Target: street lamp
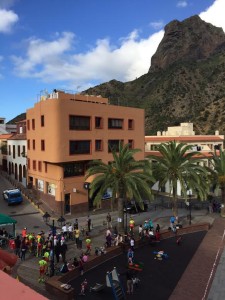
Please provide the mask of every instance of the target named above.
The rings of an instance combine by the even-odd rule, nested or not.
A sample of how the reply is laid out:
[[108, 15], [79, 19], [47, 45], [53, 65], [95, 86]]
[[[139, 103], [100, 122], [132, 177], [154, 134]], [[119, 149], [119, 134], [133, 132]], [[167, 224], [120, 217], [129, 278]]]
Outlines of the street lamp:
[[46, 224], [48, 224], [51, 216], [50, 215], [48, 212], [45, 212], [44, 216], [43, 214], [43, 219]]
[[192, 191], [190, 190], [188, 191], [189, 201], [189, 225], [191, 225], [191, 221], [192, 217], [191, 213], [192, 211], [192, 205], [191, 201]]
[[62, 226], [65, 222], [66, 221], [64, 217], [62, 216], [56, 221], [58, 222], [58, 226], [61, 226], [62, 229]]
[[124, 207], [125, 217], [125, 232], [124, 232], [127, 237], [127, 235], [128, 229], [127, 231], [128, 227], [127, 229], [127, 200], [126, 198]]
[[[54, 237], [55, 231], [54, 218], [52, 221], [52, 239], [53, 237], [52, 244], [52, 257], [50, 263], [50, 278], [52, 275], [53, 277], [55, 272], [54, 257], [55, 253], [54, 248]], [[51, 216], [48, 212], [45, 212], [44, 216], [43, 214], [43, 219], [46, 224], [48, 224], [50, 220]]]

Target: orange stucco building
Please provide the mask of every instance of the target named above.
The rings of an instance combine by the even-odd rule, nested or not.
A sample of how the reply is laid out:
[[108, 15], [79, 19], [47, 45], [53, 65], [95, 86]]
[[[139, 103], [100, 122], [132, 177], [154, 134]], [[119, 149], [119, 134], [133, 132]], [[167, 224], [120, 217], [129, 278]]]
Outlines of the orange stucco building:
[[138, 148], [142, 150], [141, 152], [136, 154], [136, 159], [144, 159], [144, 110], [135, 108], [116, 106], [110, 105], [107, 98], [103, 98], [99, 96], [95, 96], [75, 94], [69, 94], [62, 91], [54, 90], [52, 93], [40, 98], [33, 108], [27, 110], [27, 146], [28, 168], [28, 184], [39, 192], [39, 196], [42, 202], [48, 205], [51, 209], [60, 214], [86, 211], [92, 208], [92, 199], [89, 199], [88, 192], [88, 185], [84, 180], [84, 175], [88, 166], [88, 162], [94, 159], [100, 159], [106, 163], [112, 160], [111, 147], [118, 147], [119, 141], [121, 141], [125, 144], [129, 143], [132, 148]]

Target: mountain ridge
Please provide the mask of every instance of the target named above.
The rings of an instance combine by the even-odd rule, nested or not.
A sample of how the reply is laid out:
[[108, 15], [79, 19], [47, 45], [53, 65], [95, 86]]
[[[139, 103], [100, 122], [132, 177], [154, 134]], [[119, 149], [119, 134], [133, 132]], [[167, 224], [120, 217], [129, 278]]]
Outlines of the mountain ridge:
[[190, 121], [194, 123], [196, 133], [208, 134], [212, 134], [219, 129], [224, 133], [225, 131], [225, 63], [225, 35], [222, 29], [214, 26], [201, 20], [199, 16], [193, 16], [181, 22], [174, 20], [165, 26], [165, 34], [156, 51], [152, 58], [152, 63], [149, 69], [148, 73], [132, 81], [123, 83], [114, 79], [84, 91], [83, 93], [98, 95], [109, 98], [111, 104], [144, 108], [145, 110], [145, 130], [146, 134], [156, 134], [156, 132], [166, 130], [168, 126], [178, 125], [181, 122], [185, 122]]

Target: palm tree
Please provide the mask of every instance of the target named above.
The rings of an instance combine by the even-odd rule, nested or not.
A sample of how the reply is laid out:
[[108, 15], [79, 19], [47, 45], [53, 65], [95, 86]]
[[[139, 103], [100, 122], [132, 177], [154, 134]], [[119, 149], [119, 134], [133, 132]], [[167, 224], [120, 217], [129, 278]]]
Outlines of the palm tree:
[[168, 182], [170, 187], [170, 192], [172, 195], [172, 205], [174, 216], [178, 216], [177, 203], [177, 185], [179, 181], [182, 193], [187, 200], [187, 191], [190, 190], [198, 195], [202, 200], [206, 197], [208, 189], [207, 180], [207, 170], [200, 165], [199, 152], [192, 151], [192, 146], [182, 143], [177, 144], [174, 140], [170, 142], [160, 144], [157, 149], [161, 155], [159, 156], [152, 155], [148, 156], [153, 162], [152, 168], [153, 170], [153, 175], [159, 183], [159, 189], [165, 186]]
[[[225, 205], [225, 149], [224, 151], [220, 149], [219, 154], [219, 155], [215, 152], [213, 153], [213, 157], [211, 161], [213, 166], [213, 183], [217, 185], [221, 190], [221, 194], [222, 204]], [[223, 207], [222, 206], [221, 215], [224, 215], [225, 212], [225, 208]]]
[[145, 160], [136, 161], [133, 155], [142, 150], [139, 149], [130, 149], [128, 144], [124, 146], [120, 143], [118, 154], [114, 148], [112, 151], [113, 161], [107, 164], [99, 160], [93, 160], [85, 176], [87, 178], [93, 175], [96, 175], [90, 186], [90, 198], [95, 194], [94, 205], [98, 205], [101, 201], [102, 196], [108, 188], [111, 188], [112, 192], [118, 199], [118, 217], [120, 220], [118, 227], [119, 232], [122, 232], [124, 228], [124, 205], [126, 199], [135, 199], [141, 207], [143, 207], [142, 196], [145, 196], [149, 201], [151, 198], [151, 187], [154, 181], [150, 171], [151, 170], [149, 162]]

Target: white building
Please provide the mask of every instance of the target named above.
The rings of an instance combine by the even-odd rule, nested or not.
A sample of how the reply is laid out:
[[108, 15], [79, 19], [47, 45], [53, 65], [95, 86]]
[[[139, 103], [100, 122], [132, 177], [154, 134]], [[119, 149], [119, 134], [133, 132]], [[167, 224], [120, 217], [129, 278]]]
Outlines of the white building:
[[17, 125], [15, 124], [6, 124], [5, 122], [5, 118], [0, 117], [0, 134], [15, 133], [16, 133], [17, 129]]
[[27, 179], [26, 181], [27, 173], [27, 150], [26, 129], [26, 120], [24, 120], [17, 123], [17, 134], [14, 135], [8, 139], [8, 174], [14, 179], [20, 182], [25, 186], [27, 185]]

